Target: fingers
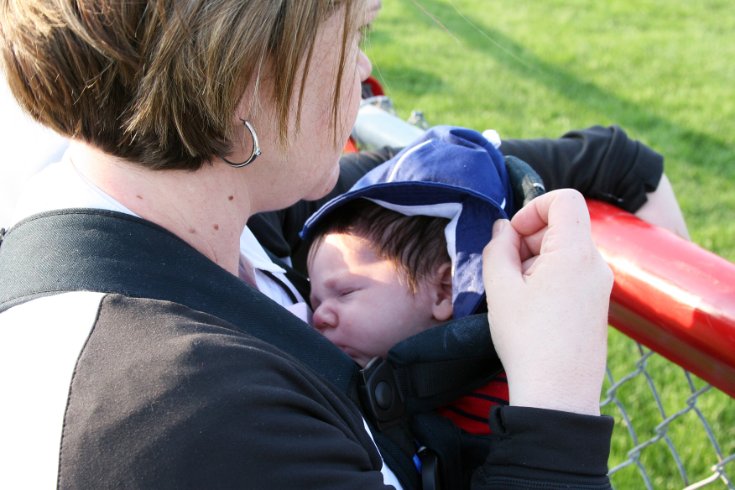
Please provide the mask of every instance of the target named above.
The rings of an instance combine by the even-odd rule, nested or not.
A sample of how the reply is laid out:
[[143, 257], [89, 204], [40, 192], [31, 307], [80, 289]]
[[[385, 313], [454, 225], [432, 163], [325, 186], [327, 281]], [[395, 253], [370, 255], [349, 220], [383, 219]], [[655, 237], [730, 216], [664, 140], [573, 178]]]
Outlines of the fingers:
[[563, 226], [580, 224], [589, 227], [589, 217], [584, 204], [584, 197], [578, 191], [571, 189], [560, 189], [545, 194], [536, 198], [516, 213], [512, 221], [514, 226], [518, 232], [524, 235], [531, 235], [553, 221], [555, 225]]
[[[528, 249], [531, 255], [538, 255], [541, 251], [542, 244], [546, 246], [555, 246], [558, 242], [557, 236], [569, 237], [574, 236], [584, 241], [585, 245], [589, 243], [590, 229], [590, 219], [583, 196], [577, 191], [570, 189], [562, 189], [545, 194], [535, 199], [516, 213], [511, 222], [516, 231], [523, 237], [523, 243]], [[575, 242], [569, 240], [565, 240], [566, 246]], [[552, 233], [552, 237], [546, 238], [548, 232]]]
[[613, 277], [592, 241], [586, 204], [577, 191], [555, 191], [535, 199], [518, 213], [511, 222], [499, 221], [494, 225], [493, 238], [484, 251], [483, 277], [485, 282], [492, 339], [508, 375], [512, 404], [573, 411], [581, 413], [599, 413], [599, 395], [604, 373], [608, 301]]
[[493, 227], [493, 239], [486, 249], [484, 258], [485, 270], [492, 270], [495, 274], [488, 274], [485, 280], [495, 281], [499, 277], [509, 280], [504, 274], [520, 274], [527, 273], [545, 246], [547, 252], [579, 241], [585, 243], [585, 237], [590, 235], [590, 222], [583, 196], [575, 190], [565, 189], [551, 192], [538, 197], [516, 213], [509, 225], [508, 220], [497, 220]]
[[493, 228], [492, 240], [485, 248], [483, 252], [483, 279], [486, 289], [495, 287], [500, 283], [506, 281], [519, 281], [521, 277], [521, 241], [520, 237], [508, 220], [500, 219], [494, 223]]

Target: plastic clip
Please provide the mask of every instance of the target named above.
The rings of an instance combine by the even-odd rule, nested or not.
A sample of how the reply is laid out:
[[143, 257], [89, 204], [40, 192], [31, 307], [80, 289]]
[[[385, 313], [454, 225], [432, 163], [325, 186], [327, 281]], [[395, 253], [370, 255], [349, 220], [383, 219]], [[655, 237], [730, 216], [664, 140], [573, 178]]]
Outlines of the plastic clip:
[[361, 383], [360, 392], [364, 407], [368, 412], [376, 426], [381, 430], [396, 424], [405, 416], [405, 398], [400, 388], [392, 366], [383, 359], [375, 357], [360, 371], [361, 377]]
[[440, 470], [439, 466], [440, 462], [436, 453], [430, 449], [423, 446], [418, 450], [417, 455], [421, 463], [421, 470], [422, 490], [441, 490], [442, 486], [440, 480]]

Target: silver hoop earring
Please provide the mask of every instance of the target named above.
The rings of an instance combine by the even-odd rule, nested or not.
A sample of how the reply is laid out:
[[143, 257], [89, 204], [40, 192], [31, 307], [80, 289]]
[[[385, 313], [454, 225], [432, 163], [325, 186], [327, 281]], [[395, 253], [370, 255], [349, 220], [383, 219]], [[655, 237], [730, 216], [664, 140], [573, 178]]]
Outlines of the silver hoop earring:
[[261, 150], [259, 146], [259, 141], [255, 130], [251, 123], [247, 120], [241, 119], [242, 122], [245, 127], [250, 133], [252, 140], [252, 151], [250, 156], [245, 161], [238, 163], [232, 162], [223, 156], [222, 158], [227, 164], [233, 168], [241, 168], [246, 166], [250, 164], [261, 154]]

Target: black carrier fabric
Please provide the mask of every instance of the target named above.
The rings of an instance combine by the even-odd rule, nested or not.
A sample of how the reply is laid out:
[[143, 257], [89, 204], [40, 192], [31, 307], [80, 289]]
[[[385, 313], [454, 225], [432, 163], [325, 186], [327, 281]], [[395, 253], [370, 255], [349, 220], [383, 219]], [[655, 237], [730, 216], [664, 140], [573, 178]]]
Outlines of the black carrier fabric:
[[[22, 221], [6, 234], [0, 243], [0, 312], [38, 297], [69, 291], [94, 291], [170, 301], [216, 316], [281, 349], [327, 380], [359, 404], [372, 429], [383, 457], [406, 489], [423, 488], [450, 488], [440, 482], [469, 482], [473, 469], [484, 461], [489, 445], [486, 438], [464, 434], [447, 420], [435, 415], [432, 410], [485, 383], [502, 368], [490, 340], [486, 315], [476, 315], [430, 329], [395, 346], [386, 360], [377, 360], [360, 372], [356, 364], [315, 330], [307, 327], [282, 308], [273, 308], [273, 322], [248, 322], [248, 311], [254, 304], [272, 301], [212, 262], [173, 234], [154, 224], [129, 215], [103, 210], [76, 209], [43, 213]], [[416, 470], [415, 459], [423, 461], [423, 476]]]

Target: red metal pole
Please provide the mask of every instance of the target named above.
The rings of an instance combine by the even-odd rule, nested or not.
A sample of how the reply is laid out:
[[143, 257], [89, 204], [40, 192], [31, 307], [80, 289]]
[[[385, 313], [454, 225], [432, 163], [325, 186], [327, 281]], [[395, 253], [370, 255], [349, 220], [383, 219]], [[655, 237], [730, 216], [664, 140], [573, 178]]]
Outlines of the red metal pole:
[[675, 235], [668, 231], [646, 223], [631, 214], [599, 201], [588, 200], [594, 240], [615, 274], [609, 318], [610, 323], [624, 333], [700, 377], [735, 398], [735, 264]]

